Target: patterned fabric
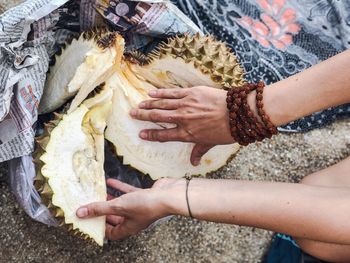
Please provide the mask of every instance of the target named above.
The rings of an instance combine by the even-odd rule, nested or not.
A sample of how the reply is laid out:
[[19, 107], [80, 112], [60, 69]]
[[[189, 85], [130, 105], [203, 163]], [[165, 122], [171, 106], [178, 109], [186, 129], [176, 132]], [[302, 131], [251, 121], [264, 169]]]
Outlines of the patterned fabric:
[[[262, 79], [268, 84], [281, 80], [304, 70], [350, 47], [350, 0], [345, 0], [178, 0], [174, 2], [205, 32], [213, 35], [225, 42], [234, 50], [247, 73], [246, 77], [248, 81], [256, 82]], [[304, 131], [327, 124], [338, 117], [350, 116], [350, 104], [319, 112], [291, 123], [280, 129], [286, 131]]]

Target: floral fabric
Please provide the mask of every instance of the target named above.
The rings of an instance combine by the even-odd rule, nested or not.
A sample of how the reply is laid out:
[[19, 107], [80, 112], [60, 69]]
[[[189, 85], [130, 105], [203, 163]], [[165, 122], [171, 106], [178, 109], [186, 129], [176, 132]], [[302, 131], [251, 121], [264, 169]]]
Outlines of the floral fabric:
[[[205, 32], [213, 35], [225, 42], [234, 50], [247, 73], [246, 77], [248, 81], [256, 82], [262, 79], [268, 84], [281, 80], [304, 70], [350, 47], [350, 0], [345, 0], [178, 0], [174, 2]], [[350, 116], [350, 104], [319, 112], [291, 123], [280, 129], [287, 131], [303, 131], [324, 125], [339, 117]]]

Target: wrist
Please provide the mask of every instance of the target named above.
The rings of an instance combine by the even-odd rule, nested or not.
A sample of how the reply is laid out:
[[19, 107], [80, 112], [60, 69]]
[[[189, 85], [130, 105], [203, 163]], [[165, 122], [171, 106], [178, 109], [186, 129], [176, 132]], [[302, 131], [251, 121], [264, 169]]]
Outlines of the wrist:
[[293, 99], [285, 93], [285, 89], [281, 87], [282, 82], [277, 82], [277, 83], [267, 86], [265, 90], [264, 99], [265, 105], [265, 110], [271, 121], [276, 127], [289, 123], [298, 117], [294, 115], [297, 113], [297, 110], [291, 111], [286, 109], [294, 108], [290, 105], [293, 103]]
[[188, 216], [186, 201], [185, 193], [186, 187], [186, 179], [172, 179], [164, 178], [157, 181], [157, 183], [160, 187], [158, 192], [157, 190], [157, 200], [160, 200], [161, 204], [162, 216], [177, 215]]

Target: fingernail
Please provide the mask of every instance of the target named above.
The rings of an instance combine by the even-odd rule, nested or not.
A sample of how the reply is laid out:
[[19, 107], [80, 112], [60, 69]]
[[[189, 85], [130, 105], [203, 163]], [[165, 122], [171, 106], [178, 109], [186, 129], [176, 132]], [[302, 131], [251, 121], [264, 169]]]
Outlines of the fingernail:
[[81, 208], [77, 210], [77, 216], [82, 218], [83, 217], [89, 216], [88, 215], [88, 209], [86, 208]]
[[140, 137], [143, 139], [147, 139], [148, 135], [147, 137], [147, 132], [143, 131], [140, 132]]
[[152, 90], [150, 91], [149, 92], [149, 96], [154, 96], [158, 93], [157, 92], [156, 90]]
[[193, 162], [194, 166], [198, 166], [200, 163], [200, 158], [195, 158]]
[[137, 110], [136, 109], [132, 109], [130, 112], [130, 115], [133, 117], [135, 117], [137, 113]]
[[144, 108], [146, 105], [146, 103], [142, 102], [139, 104], [139, 108]]

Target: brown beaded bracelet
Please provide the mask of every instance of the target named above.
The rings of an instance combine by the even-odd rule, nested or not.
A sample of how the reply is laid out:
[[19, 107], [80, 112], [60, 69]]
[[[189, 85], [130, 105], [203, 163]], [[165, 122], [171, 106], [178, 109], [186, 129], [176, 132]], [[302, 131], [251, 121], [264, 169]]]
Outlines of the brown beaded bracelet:
[[[263, 109], [264, 106], [263, 101], [263, 92], [265, 85], [262, 81], [256, 84], [248, 83], [242, 86], [233, 88], [228, 91], [226, 100], [229, 113], [230, 132], [235, 141], [244, 146], [257, 141], [261, 141], [266, 138], [270, 138], [277, 133], [277, 129]], [[257, 111], [261, 121], [259, 121], [250, 108], [247, 101], [248, 94], [256, 89], [256, 103]]]

